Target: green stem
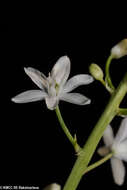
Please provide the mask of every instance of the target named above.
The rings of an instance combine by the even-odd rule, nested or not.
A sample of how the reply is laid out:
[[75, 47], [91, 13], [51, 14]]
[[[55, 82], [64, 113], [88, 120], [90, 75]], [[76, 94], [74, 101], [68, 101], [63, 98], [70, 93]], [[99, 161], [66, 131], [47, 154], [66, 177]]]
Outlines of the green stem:
[[118, 115], [121, 116], [127, 116], [127, 108], [119, 108], [118, 111]]
[[60, 123], [61, 126], [65, 134], [73, 146], [76, 152], [77, 152], [80, 150], [80, 146], [77, 144], [77, 140], [78, 139], [74, 138], [73, 137], [69, 131], [64, 121], [60, 112], [59, 106], [57, 106], [55, 112], [56, 110], [56, 114]]
[[106, 84], [104, 80], [99, 81], [101, 82], [104, 87], [106, 87]]
[[[109, 87], [112, 92], [113, 90], [114, 92], [115, 88], [113, 84], [110, 76], [109, 69], [111, 62], [113, 58], [111, 55], [110, 55], [107, 60], [106, 63], [105, 72], [106, 76], [106, 80]], [[109, 89], [108, 88], [108, 90], [109, 90]]]
[[78, 157], [70, 175], [68, 178], [63, 190], [75, 190], [77, 187], [83, 175], [83, 174], [87, 167], [91, 159], [100, 140], [103, 135], [104, 131], [108, 125], [116, 115], [120, 104], [124, 97], [127, 92], [127, 72], [116, 90], [113, 93], [110, 99], [108, 104], [105, 109], [99, 120], [94, 128], [87, 141], [80, 153]]
[[83, 173], [85, 174], [97, 167], [101, 165], [111, 158], [113, 155], [113, 153], [109, 153], [108, 155], [98, 161], [93, 164], [92, 164], [86, 168], [85, 172]]

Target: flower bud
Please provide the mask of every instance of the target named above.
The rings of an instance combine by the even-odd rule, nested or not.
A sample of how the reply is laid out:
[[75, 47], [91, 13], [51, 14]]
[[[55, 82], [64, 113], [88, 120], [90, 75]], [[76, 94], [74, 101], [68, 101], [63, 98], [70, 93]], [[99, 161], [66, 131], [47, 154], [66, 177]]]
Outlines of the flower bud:
[[103, 75], [104, 77], [102, 69], [96, 64], [95, 65], [94, 63], [90, 65], [89, 70], [89, 71], [93, 77], [97, 80], [102, 81], [103, 79]]
[[111, 56], [116, 59], [118, 59], [126, 55], [127, 55], [127, 39], [125, 39], [123, 40], [116, 45], [111, 49]]
[[100, 147], [97, 151], [97, 153], [101, 156], [105, 156], [110, 153], [110, 151], [108, 147], [102, 146], [104, 147]]
[[51, 184], [45, 187], [44, 190], [61, 190], [61, 189], [60, 185], [59, 185], [55, 183], [54, 183], [52, 184]]

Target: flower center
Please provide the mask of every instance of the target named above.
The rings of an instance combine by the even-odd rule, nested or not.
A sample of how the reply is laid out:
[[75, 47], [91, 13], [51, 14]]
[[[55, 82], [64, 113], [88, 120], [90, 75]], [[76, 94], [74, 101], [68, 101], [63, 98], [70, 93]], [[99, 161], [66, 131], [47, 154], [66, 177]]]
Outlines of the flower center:
[[59, 85], [51, 76], [49, 72], [48, 81], [49, 86], [48, 89], [48, 93], [50, 97], [56, 97], [58, 95], [59, 91]]
[[55, 83], [56, 95], [58, 95], [59, 87], [60, 86], [56, 83]]

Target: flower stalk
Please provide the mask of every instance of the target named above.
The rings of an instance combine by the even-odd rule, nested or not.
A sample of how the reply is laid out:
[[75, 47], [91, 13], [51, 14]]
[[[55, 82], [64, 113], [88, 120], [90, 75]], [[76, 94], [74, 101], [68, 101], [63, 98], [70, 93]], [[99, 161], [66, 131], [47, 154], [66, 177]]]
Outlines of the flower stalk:
[[76, 190], [77, 187], [83, 175], [83, 174], [87, 169], [87, 167], [91, 159], [100, 140], [105, 130], [108, 125], [117, 114], [118, 110], [120, 104], [127, 92], [127, 73], [126, 73], [123, 79], [120, 83], [116, 90], [115, 89], [111, 96], [111, 97], [108, 104], [105, 109], [99, 120], [95, 126], [92, 132], [84, 146], [78, 157], [70, 175], [68, 178], [63, 190]]
[[109, 69], [111, 62], [113, 58], [112, 55], [110, 55], [107, 60], [106, 62], [105, 71], [106, 76], [105, 80], [107, 83], [107, 88], [110, 92], [111, 94], [115, 89], [115, 88], [113, 84], [110, 76]]
[[85, 174], [92, 170], [101, 165], [111, 158], [113, 155], [112, 151], [111, 153], [110, 153], [103, 158], [93, 164], [89, 165], [85, 171], [84, 174]]
[[60, 111], [59, 106], [57, 106], [55, 110], [56, 112], [57, 117], [62, 128], [69, 141], [70, 141], [76, 152], [77, 154], [81, 148], [80, 147], [77, 142], [77, 140], [78, 139], [74, 138], [73, 137], [69, 131], [63, 119]]
[[118, 115], [121, 116], [126, 117], [127, 115], [127, 108], [119, 108], [118, 111]]

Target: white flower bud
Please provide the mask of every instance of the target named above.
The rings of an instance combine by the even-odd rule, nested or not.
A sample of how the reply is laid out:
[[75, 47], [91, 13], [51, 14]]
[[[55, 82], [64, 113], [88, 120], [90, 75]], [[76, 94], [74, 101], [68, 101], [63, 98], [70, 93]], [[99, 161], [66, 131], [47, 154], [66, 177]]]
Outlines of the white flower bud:
[[95, 65], [94, 63], [90, 65], [89, 70], [89, 71], [93, 77], [97, 80], [102, 81], [103, 79], [103, 75], [104, 77], [102, 69], [96, 64]]
[[60, 185], [59, 185], [55, 183], [54, 183], [52, 184], [51, 184], [45, 187], [43, 190], [61, 190], [61, 189]]
[[111, 56], [116, 59], [118, 59], [126, 55], [127, 55], [127, 39], [125, 39], [123, 40], [116, 45], [111, 49]]
[[104, 147], [100, 147], [97, 151], [100, 156], [105, 156], [110, 153], [110, 151], [108, 147], [102, 146]]

